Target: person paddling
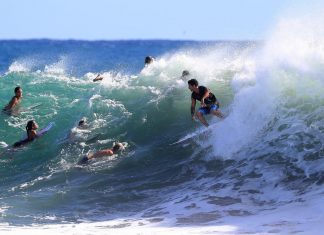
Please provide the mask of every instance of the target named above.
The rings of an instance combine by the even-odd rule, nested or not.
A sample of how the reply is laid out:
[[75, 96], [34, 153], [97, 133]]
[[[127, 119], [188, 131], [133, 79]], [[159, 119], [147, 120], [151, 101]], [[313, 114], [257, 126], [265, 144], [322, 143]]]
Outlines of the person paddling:
[[88, 155], [83, 157], [79, 162], [79, 164], [84, 164], [88, 162], [90, 160], [95, 159], [93, 158], [98, 158], [107, 156], [111, 156], [118, 153], [118, 152], [124, 148], [124, 146], [120, 143], [115, 143], [112, 148], [102, 150], [96, 151], [98, 152], [88, 154]]
[[13, 147], [20, 147], [28, 143], [33, 141], [36, 138], [40, 136], [36, 134], [38, 133], [35, 131], [37, 130], [39, 126], [38, 125], [34, 120], [29, 120], [26, 126], [27, 138], [24, 139], [15, 143], [14, 143]]

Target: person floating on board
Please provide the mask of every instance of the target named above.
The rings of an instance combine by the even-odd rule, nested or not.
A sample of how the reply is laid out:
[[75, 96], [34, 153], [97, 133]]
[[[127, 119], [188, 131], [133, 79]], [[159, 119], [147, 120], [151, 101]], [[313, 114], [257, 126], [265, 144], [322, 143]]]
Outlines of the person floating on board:
[[146, 56], [145, 59], [145, 66], [147, 66], [152, 63], [154, 62], [154, 57], [150, 56]]
[[90, 160], [96, 158], [98, 158], [106, 156], [111, 156], [118, 153], [118, 152], [124, 148], [124, 146], [120, 143], [115, 143], [112, 148], [96, 151], [95, 153], [91, 153], [86, 156], [85, 156], [80, 160], [78, 164], [85, 164]]
[[27, 138], [24, 139], [15, 143], [14, 143], [13, 147], [20, 147], [32, 141], [39, 136], [36, 131], [37, 130], [39, 126], [38, 125], [34, 120], [29, 120], [26, 126]]
[[101, 74], [99, 74], [96, 76], [97, 77], [93, 79], [93, 82], [99, 81], [103, 80], [103, 76], [102, 78]]
[[[211, 93], [209, 89], [203, 86], [198, 86], [198, 81], [195, 79], [190, 79], [188, 82], [188, 87], [191, 92], [192, 92], [191, 99], [191, 114], [193, 121], [195, 118], [195, 114], [200, 121], [201, 123], [207, 127], [209, 126], [203, 115], [209, 114], [211, 113], [216, 116], [220, 118], [224, 118], [224, 116], [219, 109], [219, 103], [213, 93]], [[195, 113], [196, 101], [196, 100], [200, 101], [201, 105], [197, 112]]]
[[18, 86], [14, 89], [15, 96], [13, 96], [11, 100], [3, 109], [3, 111], [5, 111], [9, 112], [21, 102], [22, 96], [22, 88]]

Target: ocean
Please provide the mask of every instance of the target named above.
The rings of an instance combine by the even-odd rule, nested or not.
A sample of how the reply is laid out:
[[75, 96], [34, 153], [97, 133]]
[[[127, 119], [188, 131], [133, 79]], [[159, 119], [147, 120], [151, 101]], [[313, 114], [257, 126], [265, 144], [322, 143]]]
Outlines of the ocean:
[[[13, 115], [1, 112], [0, 119], [0, 234], [44, 234], [62, 233], [71, 234], [317, 234], [323, 226], [324, 216], [323, 196], [324, 168], [324, 53], [321, 40], [280, 40], [282, 30], [266, 41], [187, 41], [147, 40], [140, 41], [14, 40], [0, 41], [0, 104], [4, 107], [14, 94], [14, 87], [21, 86], [23, 90], [23, 100]], [[197, 121], [192, 121], [190, 113], [191, 96], [187, 82], [189, 78], [196, 78], [200, 84], [209, 87], [220, 101], [225, 120], [207, 115], [207, 121], [212, 125], [207, 129]], [[22, 148], [12, 150], [11, 145], [25, 136], [26, 121], [34, 119], [41, 128], [54, 121], [54, 126], [45, 135]], [[78, 161], [88, 153], [111, 147], [116, 142], [122, 142], [126, 147], [120, 154], [101, 158], [79, 166]], [[148, 54], [156, 58], [152, 64], [144, 67], [144, 60]], [[75, 127], [81, 119], [86, 120], [88, 127], [82, 130]], [[182, 70], [190, 71], [190, 77], [181, 78]], [[104, 80], [97, 82], [91, 81], [100, 73]]]

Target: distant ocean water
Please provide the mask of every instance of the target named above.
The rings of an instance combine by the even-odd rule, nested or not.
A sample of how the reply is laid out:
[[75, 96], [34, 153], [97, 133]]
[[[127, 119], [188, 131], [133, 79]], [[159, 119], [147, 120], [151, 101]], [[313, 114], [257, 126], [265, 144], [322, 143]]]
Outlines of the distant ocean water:
[[[312, 45], [319, 50], [310, 49], [306, 39], [303, 45], [281, 42], [276, 35], [267, 42], [246, 42], [145, 41], [60, 41], [50, 40], [0, 41], [0, 105], [5, 106], [13, 95], [13, 89], [19, 85], [23, 90], [23, 98], [18, 115], [0, 114], [0, 129], [1, 154], [0, 161], [0, 231], [8, 233], [28, 232], [35, 234], [45, 228], [54, 234], [59, 231], [84, 234], [124, 234], [190, 234], [284, 234], [295, 233], [310, 234], [320, 228], [323, 220], [324, 145], [324, 72], [321, 39]], [[223, 121], [211, 116], [206, 119], [214, 126], [205, 132], [200, 123], [190, 121], [190, 94], [186, 81], [179, 77], [185, 69], [203, 85], [209, 87], [221, 102], [221, 108], [227, 117]], [[25, 135], [24, 127], [29, 119], [35, 119], [41, 128], [54, 121], [54, 126], [46, 135], [14, 153], [5, 149]], [[120, 155], [101, 159], [81, 167], [77, 165], [78, 160], [89, 152], [111, 147], [117, 140], [128, 145]], [[83, 117], [90, 127], [82, 131], [74, 128]], [[152, 64], [144, 68], [144, 57], [151, 54], [157, 60]], [[99, 72], [105, 78], [100, 82], [91, 82]], [[309, 53], [297, 54], [296, 46], [301, 46]], [[28, 109], [37, 103], [41, 106]]]

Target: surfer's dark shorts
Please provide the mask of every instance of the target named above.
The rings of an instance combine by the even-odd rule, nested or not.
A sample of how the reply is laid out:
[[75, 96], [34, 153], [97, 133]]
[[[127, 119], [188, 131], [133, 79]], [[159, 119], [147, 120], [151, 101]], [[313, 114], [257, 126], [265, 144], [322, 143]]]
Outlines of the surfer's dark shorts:
[[215, 111], [219, 109], [218, 105], [214, 104], [212, 105], [207, 107], [203, 107], [199, 108], [198, 112], [199, 112], [204, 115], [209, 114], [210, 114], [211, 111]]
[[87, 156], [84, 156], [83, 159], [82, 157], [78, 163], [79, 165], [88, 163], [88, 159], [89, 160]]

